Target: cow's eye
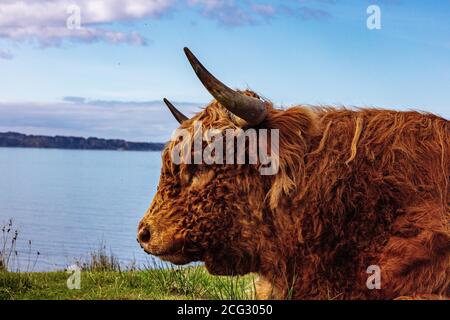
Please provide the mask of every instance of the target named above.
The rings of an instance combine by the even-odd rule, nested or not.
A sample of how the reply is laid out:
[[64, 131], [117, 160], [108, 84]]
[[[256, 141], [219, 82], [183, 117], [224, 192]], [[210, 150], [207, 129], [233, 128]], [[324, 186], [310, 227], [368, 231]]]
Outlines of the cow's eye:
[[191, 182], [192, 177], [190, 173], [187, 171], [185, 171], [180, 174], [181, 185], [184, 186], [189, 185]]
[[212, 181], [215, 176], [215, 172], [212, 170], [208, 170], [210, 171], [202, 172], [193, 177], [191, 184], [191, 188], [202, 188]]

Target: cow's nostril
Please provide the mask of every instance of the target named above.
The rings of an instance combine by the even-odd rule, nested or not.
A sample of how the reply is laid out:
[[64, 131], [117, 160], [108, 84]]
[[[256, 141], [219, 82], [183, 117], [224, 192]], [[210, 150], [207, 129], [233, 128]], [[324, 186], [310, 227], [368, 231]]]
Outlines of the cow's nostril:
[[141, 243], [145, 243], [149, 242], [151, 235], [149, 230], [145, 227], [142, 227], [138, 234], [138, 238]]

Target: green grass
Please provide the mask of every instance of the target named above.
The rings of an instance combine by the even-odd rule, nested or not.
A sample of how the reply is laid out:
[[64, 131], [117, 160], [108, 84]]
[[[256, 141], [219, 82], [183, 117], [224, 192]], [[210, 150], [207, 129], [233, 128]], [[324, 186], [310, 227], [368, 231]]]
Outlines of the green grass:
[[254, 299], [255, 288], [253, 275], [242, 277], [219, 277], [209, 275], [205, 268], [200, 266], [192, 267], [172, 267], [165, 263], [157, 262], [143, 270], [138, 270], [135, 261], [127, 266], [122, 266], [117, 257], [106, 249], [106, 245], [102, 243], [96, 250], [91, 251], [85, 259], [76, 261], [76, 265], [81, 269], [81, 288], [70, 290], [67, 285], [67, 281], [71, 274], [63, 271], [47, 272], [32, 272], [40, 255], [39, 251], [34, 253], [31, 247], [32, 242], [28, 241], [29, 248], [23, 261], [27, 261], [25, 270], [19, 270], [18, 257], [16, 246], [19, 233], [11, 219], [1, 227], [0, 240], [0, 300], [13, 299], [81, 299], [87, 300], [96, 299]]
[[154, 269], [139, 271], [81, 271], [81, 288], [71, 290], [67, 288], [67, 281], [69, 274], [64, 272], [28, 273], [6, 272], [0, 272], [0, 300], [13, 299], [80, 299], [84, 300], [111, 299], [216, 299], [254, 299], [254, 276], [236, 277], [219, 277], [209, 275], [203, 267], [190, 267], [186, 268]]

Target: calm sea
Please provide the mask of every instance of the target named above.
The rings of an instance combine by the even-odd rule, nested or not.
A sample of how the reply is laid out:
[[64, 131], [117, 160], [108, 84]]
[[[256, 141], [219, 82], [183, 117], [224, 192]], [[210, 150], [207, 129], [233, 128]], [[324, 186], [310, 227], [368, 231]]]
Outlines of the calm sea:
[[[159, 152], [105, 151], [6, 148], [0, 148], [0, 227], [12, 217], [15, 227], [20, 231], [17, 246], [21, 270], [31, 269], [34, 262], [36, 250], [40, 252], [34, 271], [42, 271], [62, 269], [75, 261], [86, 258], [90, 252], [97, 249], [104, 244], [108, 253], [113, 252], [125, 266], [134, 260], [139, 264], [152, 263], [153, 258], [142, 251], [136, 241], [136, 231], [138, 223], [150, 203], [158, 182], [161, 162]], [[31, 240], [31, 255], [28, 241]]]

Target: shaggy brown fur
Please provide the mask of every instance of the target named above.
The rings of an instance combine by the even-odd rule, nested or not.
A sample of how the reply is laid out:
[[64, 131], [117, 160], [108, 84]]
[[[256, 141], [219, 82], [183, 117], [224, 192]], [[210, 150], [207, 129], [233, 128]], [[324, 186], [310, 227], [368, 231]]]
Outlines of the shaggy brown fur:
[[[438, 295], [450, 296], [450, 121], [431, 114], [370, 109], [353, 110], [330, 108], [312, 108], [300, 106], [284, 110], [271, 109], [260, 128], [276, 128], [280, 130], [280, 170], [276, 176], [261, 176], [256, 165], [174, 165], [169, 156], [176, 142], [171, 142], [163, 153], [163, 164], [158, 191], [139, 227], [151, 229], [151, 239], [144, 247], [149, 252], [174, 263], [182, 264], [196, 260], [203, 261], [212, 274], [226, 275], [256, 272], [263, 278], [258, 286], [261, 298], [330, 299], [391, 299], [403, 296]], [[180, 127], [193, 131], [193, 121], [201, 120], [205, 128], [239, 128], [245, 125], [216, 102], [212, 103]], [[381, 289], [369, 290], [365, 284], [369, 275], [365, 272], [371, 264], [381, 267]]]

